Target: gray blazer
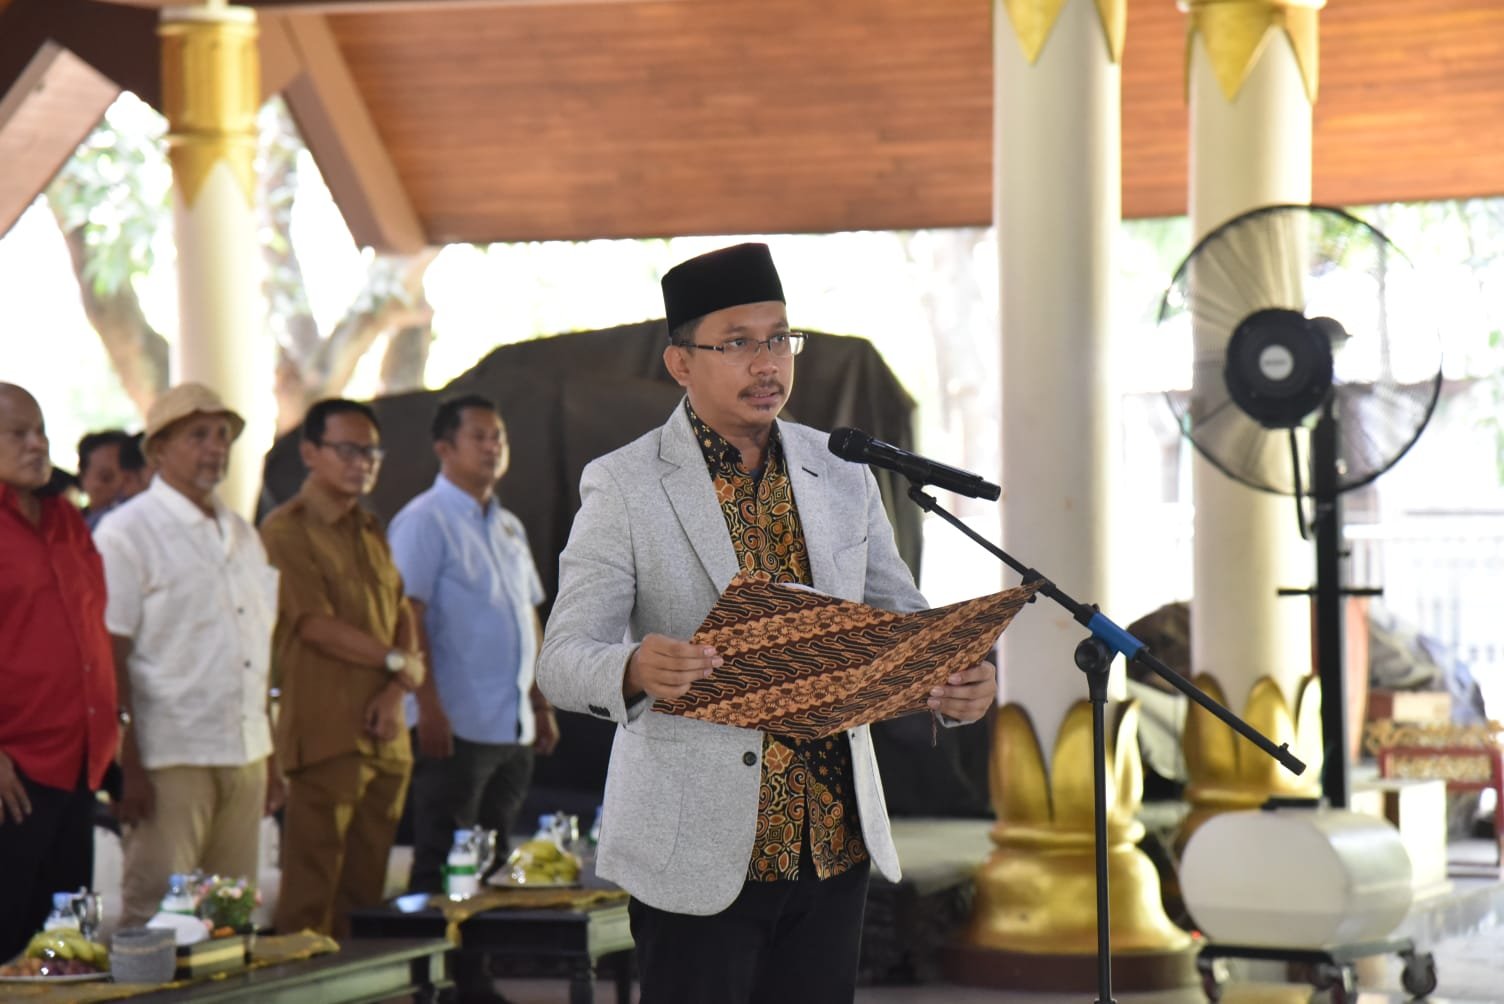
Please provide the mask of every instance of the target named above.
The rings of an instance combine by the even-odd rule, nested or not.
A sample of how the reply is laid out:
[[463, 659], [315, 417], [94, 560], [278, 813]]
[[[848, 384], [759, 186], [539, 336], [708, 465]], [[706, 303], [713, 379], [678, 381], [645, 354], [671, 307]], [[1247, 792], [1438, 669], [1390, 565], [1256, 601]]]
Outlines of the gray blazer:
[[[558, 595], [546, 629], [536, 677], [543, 692], [556, 706], [616, 721], [596, 870], [654, 908], [705, 916], [727, 908], [742, 888], [751, 859], [759, 797], [763, 733], [656, 713], [649, 698], [626, 705], [621, 689], [627, 659], [649, 632], [689, 639], [739, 568], [735, 552], [699, 446], [681, 404], [663, 427], [586, 466], [581, 481], [582, 503], [560, 562]], [[816, 589], [839, 597], [905, 613], [927, 606], [898, 554], [872, 472], [829, 455], [824, 434], [799, 424], [778, 423]], [[849, 731], [862, 832], [874, 865], [884, 875], [897, 881], [899, 868], [868, 728]]]

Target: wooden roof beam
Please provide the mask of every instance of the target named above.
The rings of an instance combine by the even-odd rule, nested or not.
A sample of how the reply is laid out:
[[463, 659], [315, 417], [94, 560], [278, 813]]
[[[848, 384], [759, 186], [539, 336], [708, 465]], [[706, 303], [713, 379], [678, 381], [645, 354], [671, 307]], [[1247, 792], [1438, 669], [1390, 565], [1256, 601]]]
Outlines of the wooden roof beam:
[[[445, 9], [588, 5], [641, 2], [640, 0], [235, 0], [236, 5], [254, 8], [266, 13], [311, 14], [344, 14], [426, 12]], [[184, 0], [99, 0], [99, 2], [132, 7], [161, 8], [183, 4]], [[681, 2], [681, 0], [655, 0], [655, 2]]]
[[154, 35], [155, 14], [87, 0], [7, 0], [0, 8], [0, 163], [0, 236], [4, 236], [49, 182], [119, 94], [127, 88], [153, 104], [159, 92]]
[[420, 220], [325, 19], [317, 15], [266, 16], [261, 19], [262, 36], [281, 33], [281, 39], [263, 43], [263, 47], [285, 44], [296, 57], [298, 69], [282, 91], [304, 140], [315, 159], [356, 243], [382, 251], [409, 254], [419, 251], [429, 243]]
[[0, 237], [7, 233], [76, 149], [119, 94], [120, 87], [62, 46], [48, 39], [39, 46], [28, 63], [0, 90], [0, 189]]

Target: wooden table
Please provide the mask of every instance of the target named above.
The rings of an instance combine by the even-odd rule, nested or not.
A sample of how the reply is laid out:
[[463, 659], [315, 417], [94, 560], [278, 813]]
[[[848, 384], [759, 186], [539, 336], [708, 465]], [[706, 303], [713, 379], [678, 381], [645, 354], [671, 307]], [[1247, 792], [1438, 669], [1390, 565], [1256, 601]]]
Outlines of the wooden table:
[[[438, 991], [451, 985], [446, 974], [446, 954], [452, 946], [445, 940], [429, 938], [417, 939], [348, 939], [337, 952], [203, 979], [188, 985], [111, 998], [146, 1004], [213, 1001], [264, 1004], [325, 1004], [389, 1000], [395, 997], [410, 997], [419, 1001], [433, 1001]], [[116, 985], [104, 983], [82, 983], [45, 987], [35, 984], [5, 985], [0, 994], [30, 1004], [61, 1004], [66, 1001], [97, 999], [93, 995], [117, 992]], [[118, 992], [129, 992], [129, 986], [118, 985]]]
[[[605, 964], [613, 969], [618, 1004], [630, 1004], [632, 977], [632, 941], [626, 903], [619, 901], [574, 908], [526, 909], [502, 908], [475, 913], [460, 925], [461, 946], [454, 969], [462, 993], [470, 983], [489, 979], [490, 974], [521, 977], [563, 975], [569, 980], [569, 1004], [593, 1004], [596, 967]], [[354, 912], [351, 916], [352, 933], [361, 938], [426, 938], [443, 935], [446, 925], [442, 912], [432, 907], [406, 913], [391, 906]]]

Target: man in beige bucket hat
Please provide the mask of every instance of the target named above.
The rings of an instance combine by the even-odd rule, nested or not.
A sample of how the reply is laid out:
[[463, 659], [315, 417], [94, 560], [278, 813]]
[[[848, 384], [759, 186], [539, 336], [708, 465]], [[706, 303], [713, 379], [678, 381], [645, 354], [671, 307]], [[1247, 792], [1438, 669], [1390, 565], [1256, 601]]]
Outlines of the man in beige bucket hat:
[[214, 391], [200, 383], [188, 382], [172, 387], [159, 396], [149, 408], [144, 436], [144, 447], [149, 453], [156, 437], [176, 423], [196, 414], [224, 417], [228, 422], [229, 438], [231, 442], [238, 438], [245, 426], [243, 418], [225, 405]]
[[209, 387], [186, 382], [167, 391], [148, 410], [144, 447], [158, 472], [149, 489], [119, 507], [99, 528], [95, 541], [103, 557], [109, 593], [106, 620], [114, 645], [125, 729], [122, 750], [123, 792], [118, 811], [124, 831], [123, 925], [139, 925], [155, 914], [171, 875], [201, 869], [206, 873], [256, 878], [260, 818], [281, 799], [281, 783], [273, 761], [267, 705], [271, 637], [276, 618], [278, 573], [270, 566], [256, 530], [219, 500], [215, 491], [226, 475], [231, 447], [245, 424]]

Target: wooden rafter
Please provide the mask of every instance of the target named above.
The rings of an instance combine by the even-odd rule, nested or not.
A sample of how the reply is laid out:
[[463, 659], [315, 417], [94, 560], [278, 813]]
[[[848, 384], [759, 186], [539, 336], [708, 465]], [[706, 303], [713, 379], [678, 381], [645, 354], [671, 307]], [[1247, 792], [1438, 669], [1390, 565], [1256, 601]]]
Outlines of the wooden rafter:
[[318, 14], [263, 18], [263, 34], [281, 33], [299, 68], [282, 90], [306, 144], [315, 158], [357, 244], [405, 254], [416, 253], [428, 244], [420, 221], [359, 90], [324, 19]]
[[0, 172], [0, 234], [6, 233], [78, 146], [119, 93], [119, 88], [82, 60], [55, 43], [45, 42], [7, 92], [0, 96], [0, 164], [6, 165]]
[[[264, 12], [278, 12], [304, 14], [351, 14], [402, 11], [427, 12], [469, 9], [542, 6], [594, 5], [637, 2], [637, 0], [237, 0], [236, 5], [256, 8]], [[184, 0], [101, 0], [123, 6], [158, 8], [180, 5]], [[676, 2], [676, 0], [655, 0], [655, 2]]]

